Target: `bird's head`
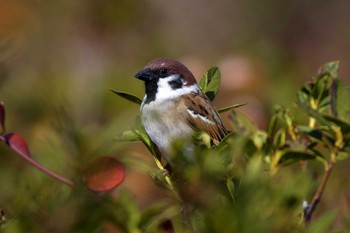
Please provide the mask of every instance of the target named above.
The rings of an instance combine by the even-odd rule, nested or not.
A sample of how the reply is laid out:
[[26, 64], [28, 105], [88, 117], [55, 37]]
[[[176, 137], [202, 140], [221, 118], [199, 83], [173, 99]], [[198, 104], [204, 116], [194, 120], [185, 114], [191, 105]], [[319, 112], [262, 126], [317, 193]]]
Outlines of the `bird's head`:
[[150, 62], [140, 71], [135, 75], [135, 77], [145, 82], [146, 94], [145, 99], [145, 103], [149, 103], [157, 99], [170, 98], [184, 94], [186, 94], [191, 91], [198, 88], [196, 81], [193, 75], [189, 69], [184, 65], [180, 62], [176, 60], [168, 58], [158, 58]]

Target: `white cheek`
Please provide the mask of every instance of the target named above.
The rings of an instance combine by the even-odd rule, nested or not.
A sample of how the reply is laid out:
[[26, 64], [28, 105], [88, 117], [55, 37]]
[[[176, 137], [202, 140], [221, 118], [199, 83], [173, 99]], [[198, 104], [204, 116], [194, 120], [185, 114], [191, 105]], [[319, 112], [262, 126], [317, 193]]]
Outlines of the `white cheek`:
[[156, 95], [156, 100], [171, 99], [178, 97], [182, 95], [187, 94], [193, 92], [198, 92], [199, 89], [196, 83], [190, 86], [184, 86], [181, 88], [173, 90], [169, 84], [169, 82], [178, 78], [178, 75], [171, 75], [171, 76], [164, 78], [159, 79], [158, 84], [158, 91]]

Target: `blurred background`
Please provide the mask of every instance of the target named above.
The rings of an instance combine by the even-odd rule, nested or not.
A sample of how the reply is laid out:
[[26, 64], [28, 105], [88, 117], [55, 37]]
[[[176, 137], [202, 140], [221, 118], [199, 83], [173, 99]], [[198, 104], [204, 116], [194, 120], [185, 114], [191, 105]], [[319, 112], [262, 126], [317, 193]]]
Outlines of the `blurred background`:
[[[6, 123], [8, 131], [18, 132], [28, 140], [34, 158], [54, 170], [69, 177], [75, 177], [91, 159], [98, 156], [112, 154], [116, 157], [131, 156], [153, 163], [146, 149], [141, 144], [122, 145], [112, 140], [124, 130], [134, 126], [134, 119], [139, 110], [137, 105], [128, 102], [112, 94], [109, 89], [133, 93], [141, 98], [144, 92], [142, 83], [132, 77], [149, 61], [158, 57], [171, 57], [180, 60], [199, 78], [211, 66], [219, 66], [222, 76], [222, 86], [214, 104], [219, 108], [235, 103], [249, 103], [243, 109], [263, 130], [266, 126], [273, 104], [282, 104], [292, 108], [296, 92], [317, 70], [320, 65], [332, 60], [340, 60], [340, 76], [349, 84], [350, 70], [350, 2], [342, 0], [328, 1], [304, 0], [286, 1], [222, 0], [218, 1], [180, 0], [176, 1], [148, 0], [130, 1], [125, 0], [85, 1], [71, 1], [1, 0], [0, 5], [0, 100], [4, 101], [7, 110]], [[27, 165], [5, 147], [0, 146], [0, 208], [14, 217], [11, 232], [23, 232], [26, 221], [42, 222], [43, 218], [49, 220], [42, 226], [30, 232], [44, 232], [48, 229], [56, 229], [51, 232], [65, 232], [64, 227], [68, 228], [73, 220], [64, 214], [68, 210], [77, 210], [77, 202], [71, 201], [61, 206], [60, 200], [65, 200], [70, 194], [69, 188], [65, 189], [59, 184]], [[346, 192], [350, 185], [344, 183], [349, 165], [348, 161], [336, 168], [321, 204], [325, 210], [339, 208], [340, 214], [349, 212], [350, 193]], [[126, 181], [121, 188], [133, 194], [141, 207], [164, 195], [148, 176], [141, 172], [128, 168]], [[344, 220], [339, 216], [339, 225]]]

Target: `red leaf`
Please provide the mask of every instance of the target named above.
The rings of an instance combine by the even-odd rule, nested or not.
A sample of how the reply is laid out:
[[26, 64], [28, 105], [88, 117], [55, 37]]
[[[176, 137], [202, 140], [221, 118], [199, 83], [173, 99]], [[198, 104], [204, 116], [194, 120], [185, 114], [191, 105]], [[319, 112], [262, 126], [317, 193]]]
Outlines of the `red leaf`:
[[125, 177], [125, 169], [123, 165], [117, 160], [111, 157], [100, 157], [93, 161], [84, 176], [85, 180], [85, 184], [90, 190], [98, 192], [104, 192], [113, 189], [122, 183]]
[[5, 132], [5, 108], [3, 102], [0, 102], [0, 130], [2, 133]]
[[6, 143], [17, 153], [23, 156], [27, 157], [31, 157], [29, 149], [27, 144], [24, 138], [18, 134], [14, 133], [9, 133], [4, 136], [5, 140]]

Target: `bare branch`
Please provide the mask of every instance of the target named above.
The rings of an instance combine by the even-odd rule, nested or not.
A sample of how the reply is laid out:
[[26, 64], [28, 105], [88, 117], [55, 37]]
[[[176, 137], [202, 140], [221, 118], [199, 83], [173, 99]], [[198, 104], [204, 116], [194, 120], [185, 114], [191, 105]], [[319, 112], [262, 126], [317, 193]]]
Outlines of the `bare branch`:
[[330, 175], [335, 163], [335, 159], [331, 159], [325, 171], [324, 175], [320, 184], [312, 200], [311, 204], [309, 204], [305, 205], [304, 210], [304, 222], [307, 224], [311, 221], [312, 215], [321, 199], [327, 183], [329, 179]]

